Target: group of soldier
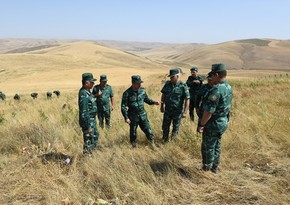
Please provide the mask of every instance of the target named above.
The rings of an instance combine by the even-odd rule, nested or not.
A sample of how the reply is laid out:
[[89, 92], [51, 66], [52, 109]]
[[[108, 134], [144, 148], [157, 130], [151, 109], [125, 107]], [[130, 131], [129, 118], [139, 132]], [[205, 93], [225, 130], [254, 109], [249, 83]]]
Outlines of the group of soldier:
[[[180, 127], [181, 119], [187, 116], [189, 109], [190, 120], [194, 122], [194, 109], [195, 107], [198, 118], [197, 132], [202, 133], [202, 143], [201, 147], [202, 157], [202, 171], [208, 171], [217, 172], [220, 161], [220, 146], [222, 135], [226, 130], [228, 125], [232, 96], [232, 90], [226, 79], [227, 72], [225, 64], [213, 64], [211, 70], [207, 76], [207, 84], [203, 84], [203, 80], [198, 74], [198, 68], [195, 66], [190, 69], [191, 75], [184, 84], [180, 79], [180, 69], [176, 68], [170, 69], [168, 77], [171, 79], [166, 81], [161, 91], [161, 101], [154, 100], [149, 98], [145, 90], [141, 85], [143, 82], [139, 75], [133, 75], [131, 78], [132, 85], [123, 92], [121, 104], [121, 111], [125, 121], [130, 127], [130, 141], [132, 148], [136, 148], [137, 144], [137, 130], [138, 125], [145, 134], [153, 149], [155, 149], [154, 134], [150, 126], [146, 111], [144, 107], [144, 103], [151, 105], [160, 105], [160, 110], [163, 114], [162, 130], [163, 134], [162, 141], [165, 145], [169, 140], [176, 141]], [[92, 73], [82, 73], [82, 87], [79, 92], [79, 123], [82, 129], [84, 142], [83, 149], [84, 154], [91, 154], [93, 149], [97, 147], [99, 134], [96, 125], [96, 116], [98, 116], [100, 128], [104, 128], [104, 120], [107, 128], [110, 128], [110, 114], [114, 107], [114, 103], [113, 92], [111, 86], [107, 84], [107, 75], [100, 75], [100, 84], [94, 86], [95, 79]], [[169, 136], [171, 123], [172, 123], [172, 131]]]
[[[54, 90], [53, 92], [49, 91], [46, 93], [47, 99], [50, 99], [52, 97], [52, 93], [53, 93], [58, 97], [59, 97], [61, 93], [60, 92], [59, 90]], [[0, 92], [0, 99], [4, 101], [6, 99], [6, 95], [1, 91]], [[38, 93], [34, 92], [29, 95], [34, 99], [36, 99], [38, 97]], [[13, 98], [15, 100], [20, 100], [21, 98], [20, 94], [16, 93]]]

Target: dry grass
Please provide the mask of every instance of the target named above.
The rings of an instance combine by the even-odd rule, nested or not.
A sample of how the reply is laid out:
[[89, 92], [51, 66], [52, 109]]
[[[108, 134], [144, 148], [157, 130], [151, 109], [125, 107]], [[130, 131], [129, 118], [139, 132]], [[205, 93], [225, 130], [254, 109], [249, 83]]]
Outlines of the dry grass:
[[[61, 97], [48, 100], [43, 95], [34, 100], [27, 96], [23, 97], [20, 102], [16, 102], [9, 98], [4, 102], [0, 102], [0, 190], [1, 194], [0, 204], [100, 204], [102, 199], [112, 204], [223, 204], [290, 204], [290, 168], [289, 154], [290, 140], [289, 136], [290, 130], [289, 122], [290, 104], [289, 78], [243, 80], [229, 79], [234, 89], [234, 99], [230, 126], [223, 138], [222, 145], [222, 155], [221, 171], [218, 175], [205, 174], [200, 171], [201, 160], [200, 151], [201, 138], [195, 132], [196, 124], [191, 124], [188, 118], [183, 120], [178, 143], [168, 143], [164, 146], [160, 144], [162, 115], [157, 106], [146, 106], [150, 122], [157, 139], [158, 149], [154, 150], [150, 149], [143, 133], [138, 129], [138, 149], [132, 150], [129, 144], [129, 127], [125, 124], [120, 111], [120, 97], [127, 86], [114, 86], [116, 105], [112, 115], [112, 130], [100, 130], [100, 138], [99, 142], [102, 147], [91, 157], [82, 157], [82, 135], [78, 123], [77, 92], [64, 91]], [[157, 83], [150, 87], [150, 79], [146, 86], [148, 94], [154, 99], [159, 99], [162, 84]], [[64, 161], [68, 157], [72, 157], [72, 163], [68, 165]], [[151, 79], [160, 79], [159, 75], [147, 76]]]

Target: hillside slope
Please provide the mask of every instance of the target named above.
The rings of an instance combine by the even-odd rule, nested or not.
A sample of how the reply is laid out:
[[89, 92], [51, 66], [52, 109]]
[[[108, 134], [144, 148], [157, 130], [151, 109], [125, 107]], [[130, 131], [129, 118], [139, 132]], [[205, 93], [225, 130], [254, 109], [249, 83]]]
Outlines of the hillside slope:
[[165, 50], [161, 47], [141, 52], [135, 52], [139, 55], [149, 58], [158, 62], [162, 62], [168, 64], [177, 63], [187, 64], [188, 66], [195, 65], [205, 68], [209, 68], [211, 64], [221, 62], [226, 63], [229, 67], [239, 69], [259, 69], [282, 70], [290, 70], [290, 48], [290, 40], [257, 39], [248, 39], [246, 40], [240, 40], [221, 43], [220, 44], [196, 46], [190, 49], [186, 48], [183, 50], [174, 49], [174, 53], [171, 49], [170, 53], [167, 47]]
[[[43, 47], [32, 51], [29, 49], [25, 52], [23, 52], [26, 49], [18, 47], [17, 51], [22, 50], [22, 52], [12, 53], [0, 54], [0, 70], [1, 74], [0, 79], [0, 87], [9, 87], [7, 92], [14, 90], [14, 92], [24, 91], [26, 86], [38, 90], [38, 86], [49, 88], [52, 87], [70, 88], [79, 86], [81, 78], [81, 74], [84, 72], [92, 72], [98, 79], [98, 75], [104, 73], [110, 75], [109, 80], [113, 79], [116, 77], [120, 78], [124, 77], [125, 81], [114, 81], [121, 85], [130, 83], [130, 76], [133, 74], [144, 74], [144, 78], [149, 74], [148, 70], [152, 71], [151, 74], [159, 69], [166, 68], [165, 66], [152, 62], [150, 60], [122, 51], [99, 45], [93, 42], [88, 42], [81, 41], [77, 42], [72, 42], [60, 43], [54, 46], [45, 48]], [[19, 84], [14, 83], [19, 81]]]

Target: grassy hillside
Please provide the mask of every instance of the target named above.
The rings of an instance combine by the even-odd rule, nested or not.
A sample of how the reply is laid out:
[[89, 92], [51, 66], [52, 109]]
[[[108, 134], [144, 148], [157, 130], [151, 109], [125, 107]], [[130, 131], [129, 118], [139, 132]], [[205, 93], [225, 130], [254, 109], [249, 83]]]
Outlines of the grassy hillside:
[[126, 85], [130, 80], [130, 76], [138, 72], [146, 77], [148, 73], [158, 72], [163, 69], [168, 69], [167, 67], [150, 61], [132, 54], [99, 45], [93, 42], [78, 41], [80, 42], [70, 42], [60, 43], [56, 46], [45, 48], [41, 47], [37, 50], [32, 50], [27, 47], [22, 48], [18, 46], [18, 50], [28, 50], [22, 53], [12, 53], [0, 54], [0, 73], [0, 85], [1, 89], [6, 88], [4, 92], [12, 95], [17, 92], [24, 93], [22, 92], [45, 91], [51, 89], [73, 90], [79, 86], [81, 74], [85, 72], [91, 72], [95, 74], [97, 78], [104, 73], [109, 75], [110, 82], [118, 82], [119, 85]]
[[[116, 105], [112, 115], [112, 130], [100, 130], [99, 150], [91, 157], [82, 157], [82, 137], [78, 122], [77, 92], [67, 92], [57, 99], [46, 100], [44, 96], [40, 96], [37, 100], [33, 100], [28, 96], [24, 96], [20, 102], [16, 102], [8, 98], [6, 102], [0, 101], [0, 204], [99, 204], [107, 202], [111, 204], [148, 204], [152, 205], [187, 204], [290, 204], [290, 155], [289, 120], [290, 78], [265, 78], [250, 80], [234, 79], [230, 80], [234, 91], [234, 97], [230, 127], [222, 139], [221, 172], [216, 175], [201, 172], [200, 136], [195, 134], [196, 124], [190, 123], [189, 118], [183, 119], [178, 142], [161, 145], [160, 141], [162, 134], [161, 129], [162, 115], [157, 106], [146, 106], [151, 126], [156, 136], [158, 148], [154, 150], [150, 149], [143, 133], [138, 129], [139, 144], [137, 149], [131, 150], [129, 143], [129, 127], [125, 124], [120, 111], [120, 97], [127, 86], [114, 86]], [[152, 86], [145, 86], [149, 96], [155, 99], [160, 99], [160, 91], [162, 84], [157, 83]], [[65, 163], [66, 158], [73, 159], [69, 164]]]
[[289, 71], [290, 60], [288, 57], [290, 54], [290, 43], [286, 40], [260, 39], [246, 39], [244, 40], [240, 40], [210, 45], [195, 46], [189, 50], [187, 46], [184, 50], [177, 50], [176, 48], [170, 49], [168, 47], [164, 49], [161, 47], [141, 52], [138, 52], [138, 55], [144, 56], [158, 62], [162, 62], [167, 64], [182, 63], [185, 65], [197, 65], [204, 68], [209, 67], [214, 62], [225, 62], [229, 67], [239, 69], [252, 69], [275, 70], [280, 70]]

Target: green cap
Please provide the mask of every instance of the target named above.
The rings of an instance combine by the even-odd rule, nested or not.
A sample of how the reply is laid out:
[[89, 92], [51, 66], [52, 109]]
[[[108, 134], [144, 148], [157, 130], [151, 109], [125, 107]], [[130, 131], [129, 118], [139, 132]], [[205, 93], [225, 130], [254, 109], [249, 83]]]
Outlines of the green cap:
[[83, 73], [82, 75], [82, 79], [83, 81], [87, 81], [87, 80], [91, 82], [93, 82], [97, 80], [94, 78], [92, 73]]
[[176, 75], [180, 73], [180, 69], [178, 68], [172, 68], [174, 69], [170, 69], [170, 71], [168, 77], [171, 77]]
[[100, 82], [108, 81], [107, 80], [107, 76], [105, 75], [100, 75]]
[[143, 83], [143, 81], [142, 81], [140, 76], [138, 75], [134, 75], [130, 78], [132, 79], [132, 83]]
[[226, 65], [224, 64], [212, 64], [212, 67], [211, 72], [216, 72], [214, 73], [218, 72], [225, 71], [228, 69], [226, 69]]
[[198, 71], [198, 67], [194, 66], [189, 70], [192, 71]]

